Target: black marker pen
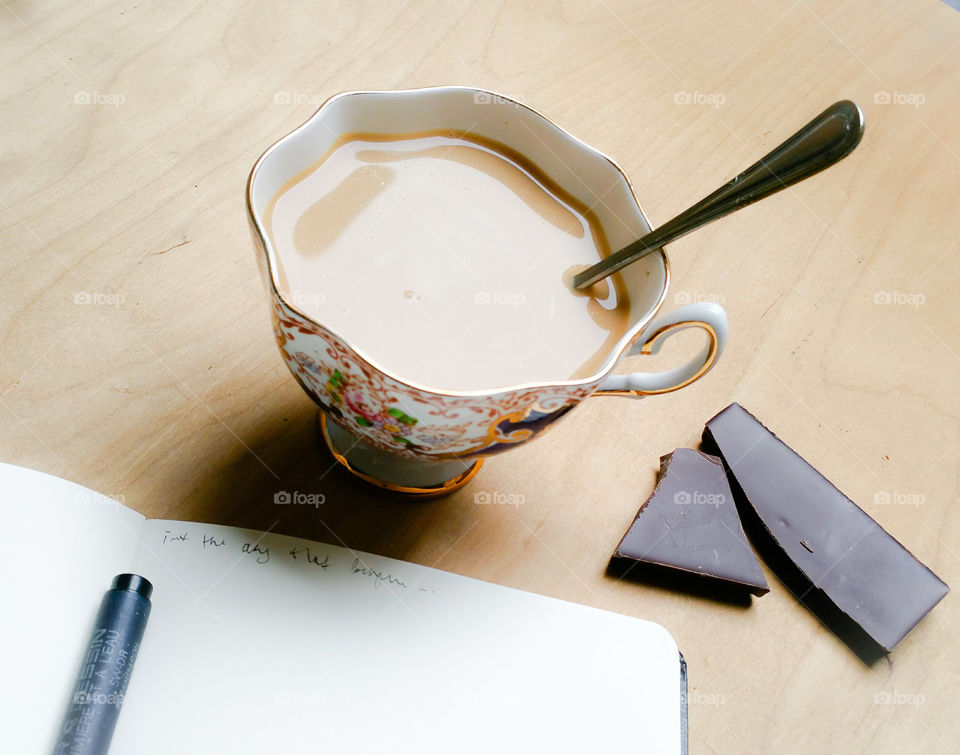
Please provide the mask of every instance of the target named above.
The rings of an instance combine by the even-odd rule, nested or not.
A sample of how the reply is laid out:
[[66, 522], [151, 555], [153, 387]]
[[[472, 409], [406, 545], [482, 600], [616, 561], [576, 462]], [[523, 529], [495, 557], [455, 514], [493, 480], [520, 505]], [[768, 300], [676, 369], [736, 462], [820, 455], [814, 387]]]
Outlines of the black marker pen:
[[115, 577], [101, 604], [90, 641], [87, 647], [72, 697], [54, 751], [54, 755], [103, 755], [107, 753], [150, 611], [152, 586], [148, 580], [135, 574], [122, 574]]

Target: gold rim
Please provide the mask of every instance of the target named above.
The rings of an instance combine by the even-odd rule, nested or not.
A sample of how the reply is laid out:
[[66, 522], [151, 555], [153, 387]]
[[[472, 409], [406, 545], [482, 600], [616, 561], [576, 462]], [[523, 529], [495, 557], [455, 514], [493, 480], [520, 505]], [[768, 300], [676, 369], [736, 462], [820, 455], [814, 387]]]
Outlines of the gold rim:
[[318, 413], [321, 436], [327, 448], [338, 465], [353, 476], [367, 484], [400, 498], [421, 500], [445, 496], [459, 489], [469, 483], [482, 467], [484, 460], [479, 458], [464, 472], [453, 478], [437, 485], [429, 487], [420, 487], [404, 486], [386, 482], [371, 476], [353, 467], [346, 458], [337, 448], [328, 432], [326, 415], [321, 409]]
[[286, 302], [280, 291], [268, 236], [263, 229], [253, 208], [252, 194], [254, 178], [265, 159], [283, 143], [308, 127], [331, 102], [350, 96], [376, 94], [395, 94], [436, 90], [464, 90], [493, 96], [509, 102], [532, 113], [587, 150], [605, 160], [623, 177], [640, 216], [650, 230], [652, 227], [639, 202], [629, 176], [611, 157], [587, 144], [537, 110], [508, 96], [480, 88], [457, 85], [447, 85], [393, 90], [353, 90], [335, 94], [326, 99], [305, 122], [276, 141], [259, 156], [248, 177], [245, 198], [248, 218], [265, 261], [272, 295], [299, 317], [322, 328], [348, 346], [360, 361], [400, 384], [421, 392], [447, 397], [480, 397], [547, 388], [584, 386], [600, 381], [609, 374], [631, 346], [631, 342], [655, 317], [665, 302], [671, 279], [669, 259], [664, 249], [658, 250], [664, 266], [664, 279], [659, 298], [648, 314], [631, 329], [633, 335], [626, 338], [623, 346], [613, 355], [608, 368], [586, 379], [520, 384], [501, 388], [471, 391], [449, 391], [432, 388], [407, 380], [378, 365], [335, 331], [325, 325], [317, 323], [292, 304]]
[[657, 395], [672, 392], [683, 388], [693, 383], [711, 369], [717, 358], [719, 351], [719, 339], [715, 330], [709, 323], [698, 321], [682, 321], [660, 327], [652, 333], [640, 349], [641, 355], [648, 355], [652, 353], [654, 343], [674, 330], [693, 326], [701, 328], [707, 332], [709, 339], [709, 343], [707, 356], [700, 368], [690, 377], [676, 385], [661, 389], [645, 391], [641, 390], [597, 390], [591, 395], [600, 396], [632, 396]]

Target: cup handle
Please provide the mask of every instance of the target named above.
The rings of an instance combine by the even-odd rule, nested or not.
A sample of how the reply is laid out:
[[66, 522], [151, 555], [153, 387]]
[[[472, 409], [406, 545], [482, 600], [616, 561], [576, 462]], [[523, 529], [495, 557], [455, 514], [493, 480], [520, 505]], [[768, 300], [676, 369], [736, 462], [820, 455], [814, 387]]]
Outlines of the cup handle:
[[727, 316], [723, 308], [716, 304], [708, 302], [697, 302], [680, 307], [655, 320], [640, 336], [627, 355], [658, 353], [663, 343], [672, 334], [688, 327], [702, 328], [708, 334], [708, 342], [700, 354], [679, 367], [661, 372], [647, 373], [639, 372], [626, 374], [608, 375], [592, 395], [625, 395], [640, 396], [666, 393], [680, 389], [694, 382], [710, 370], [724, 349], [727, 340], [728, 328]]

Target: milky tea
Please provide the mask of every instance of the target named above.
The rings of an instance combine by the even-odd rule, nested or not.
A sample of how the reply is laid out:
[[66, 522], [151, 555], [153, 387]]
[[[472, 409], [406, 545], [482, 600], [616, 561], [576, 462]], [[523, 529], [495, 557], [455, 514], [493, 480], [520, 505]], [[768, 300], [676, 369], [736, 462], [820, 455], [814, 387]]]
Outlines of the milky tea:
[[275, 249], [281, 296], [305, 315], [335, 331], [378, 367], [402, 380], [442, 391], [482, 391], [531, 383], [553, 383], [593, 375], [629, 326], [629, 300], [619, 273], [595, 285], [588, 294], [574, 293], [570, 285], [573, 274], [609, 254], [604, 235], [593, 213], [570, 198], [525, 159], [501, 145], [461, 132], [432, 131], [397, 135], [349, 134], [340, 138], [322, 159], [284, 185], [266, 208], [267, 231]]

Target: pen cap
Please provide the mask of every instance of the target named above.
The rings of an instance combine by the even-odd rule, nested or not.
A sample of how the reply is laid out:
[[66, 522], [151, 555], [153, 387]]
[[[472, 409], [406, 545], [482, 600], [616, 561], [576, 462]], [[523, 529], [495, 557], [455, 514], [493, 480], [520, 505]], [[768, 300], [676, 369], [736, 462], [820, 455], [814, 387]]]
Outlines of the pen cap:
[[111, 585], [111, 589], [116, 590], [123, 590], [136, 593], [149, 600], [152, 594], [153, 586], [148, 580], [138, 575], [126, 573], [128, 574], [120, 574], [115, 577]]

